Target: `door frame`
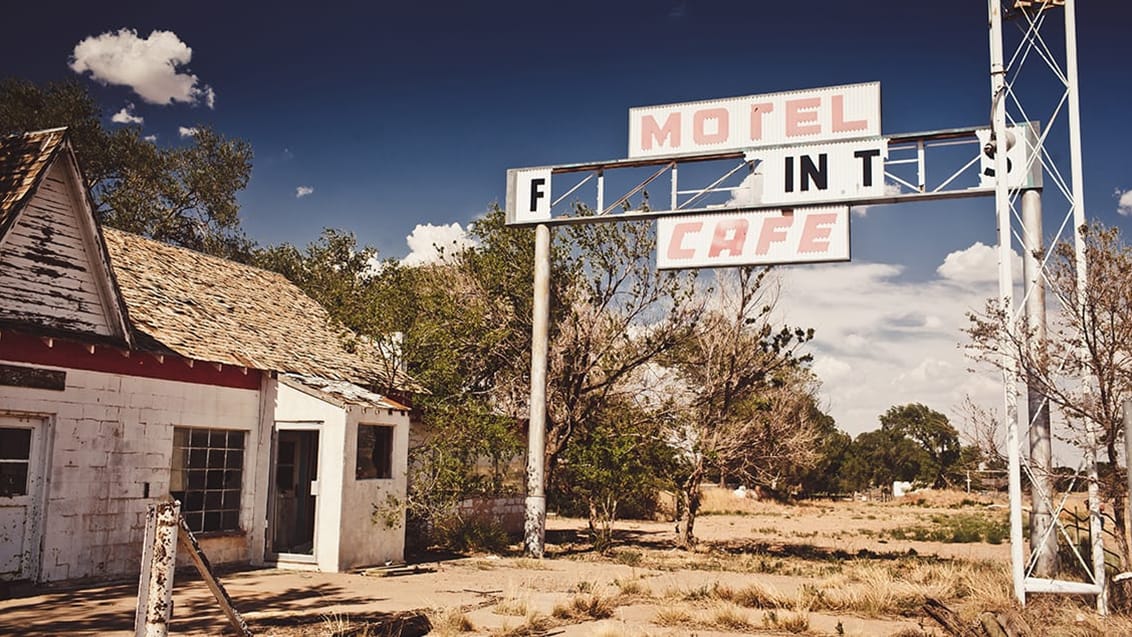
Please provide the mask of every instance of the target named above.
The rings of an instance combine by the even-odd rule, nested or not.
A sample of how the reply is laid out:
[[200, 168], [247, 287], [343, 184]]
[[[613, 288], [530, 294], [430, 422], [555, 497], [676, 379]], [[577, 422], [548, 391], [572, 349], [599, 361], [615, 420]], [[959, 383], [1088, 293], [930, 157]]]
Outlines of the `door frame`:
[[21, 554], [19, 570], [21, 580], [38, 582], [41, 574], [48, 501], [47, 495], [51, 472], [51, 451], [54, 441], [54, 414], [0, 410], [0, 419], [12, 419], [32, 421], [30, 428], [32, 432], [28, 463], [28, 491], [29, 503], [24, 528], [24, 549]]
[[[265, 530], [265, 548], [264, 552], [265, 562], [272, 563], [293, 563], [317, 565], [319, 538], [319, 523], [322, 500], [320, 493], [315, 493], [314, 528], [311, 554], [281, 553], [275, 550], [274, 541], [274, 526], [277, 495], [276, 475], [278, 446], [278, 434], [282, 431], [312, 431], [317, 434], [320, 476], [323, 469], [322, 457], [324, 421], [274, 421], [271, 432], [267, 497], [267, 522]], [[321, 476], [315, 483], [321, 482]]]

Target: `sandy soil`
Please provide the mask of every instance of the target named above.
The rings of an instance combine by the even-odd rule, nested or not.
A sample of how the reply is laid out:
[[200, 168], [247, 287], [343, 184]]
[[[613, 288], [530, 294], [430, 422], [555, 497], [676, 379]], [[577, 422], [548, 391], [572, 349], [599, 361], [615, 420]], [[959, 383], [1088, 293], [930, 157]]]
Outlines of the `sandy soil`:
[[[859, 502], [821, 503], [796, 506], [743, 501], [735, 503], [735, 513], [701, 516], [695, 528], [702, 547], [692, 554], [675, 549], [673, 523], [630, 521], [618, 523], [618, 548], [606, 557], [592, 552], [584, 542], [585, 521], [552, 517], [548, 521], [548, 559], [538, 561], [512, 556], [483, 555], [433, 559], [417, 564], [417, 570], [396, 576], [382, 576], [382, 571], [336, 574], [261, 569], [226, 574], [225, 585], [257, 635], [321, 635], [397, 612], [432, 609], [434, 622], [446, 608], [466, 618], [474, 628], [472, 634], [501, 634], [530, 623], [530, 617], [548, 619], [556, 608], [583, 594], [617, 600], [610, 618], [554, 620], [552, 630], [513, 634], [599, 635], [616, 636], [657, 635], [788, 634], [767, 629], [764, 610], [740, 609], [750, 625], [724, 631], [715, 626], [664, 625], [657, 617], [679, 606], [694, 615], [713, 612], [710, 602], [696, 602], [694, 592], [721, 585], [737, 589], [757, 583], [790, 596], [822, 576], [820, 570], [856, 556], [880, 561], [912, 551], [919, 555], [994, 561], [1007, 569], [1009, 545], [919, 542], [887, 538], [887, 531], [926, 523], [933, 515], [953, 515], [956, 509]], [[73, 589], [17, 591], [14, 599], [0, 600], [0, 634], [73, 634], [132, 635], [135, 582]], [[202, 583], [181, 579], [176, 586], [172, 634], [219, 635], [226, 625]], [[848, 635], [886, 635], [930, 626], [924, 617], [839, 615], [809, 612], [809, 634]], [[794, 560], [807, 568], [777, 568], [777, 572], [742, 572], [728, 563], [751, 554], [767, 555], [788, 565]]]

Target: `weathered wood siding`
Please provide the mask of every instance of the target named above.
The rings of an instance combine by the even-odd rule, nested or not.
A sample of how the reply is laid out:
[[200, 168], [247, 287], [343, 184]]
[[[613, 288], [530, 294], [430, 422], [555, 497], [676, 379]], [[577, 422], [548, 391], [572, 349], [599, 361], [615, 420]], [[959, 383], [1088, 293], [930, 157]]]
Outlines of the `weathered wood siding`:
[[113, 336], [92, 267], [92, 257], [88, 251], [71, 186], [64, 162], [56, 161], [45, 176], [33, 198], [0, 249], [0, 320], [27, 322], [55, 329], [108, 336]]

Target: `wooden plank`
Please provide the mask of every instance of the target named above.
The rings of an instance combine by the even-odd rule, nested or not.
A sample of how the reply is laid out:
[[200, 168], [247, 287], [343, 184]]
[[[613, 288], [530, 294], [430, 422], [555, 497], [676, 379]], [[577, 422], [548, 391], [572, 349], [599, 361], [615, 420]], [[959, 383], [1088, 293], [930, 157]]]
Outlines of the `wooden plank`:
[[[3, 270], [0, 274], [0, 281], [7, 281], [12, 288], [31, 290], [37, 287], [48, 287], [83, 292], [90, 295], [93, 300], [99, 298], [94, 279], [87, 271], [77, 270], [71, 270], [59, 271], [57, 276], [48, 277], [46, 272], [40, 272], [36, 263], [22, 257], [12, 257], [10, 258], [0, 258], [0, 263], [4, 264]], [[51, 268], [43, 267], [45, 271]]]
[[211, 565], [192, 533], [183, 517], [181, 517], [178, 538], [182, 547], [184, 548], [232, 626], [240, 636], [252, 637], [252, 633], [242, 617], [232, 604], [232, 599], [212, 571]]
[[924, 612], [944, 628], [947, 634], [953, 637], [983, 637], [985, 636], [965, 625], [957, 614], [945, 605], [935, 599], [927, 598], [923, 607]]
[[47, 310], [54, 310], [53, 313], [66, 315], [77, 314], [88, 314], [94, 319], [102, 319], [101, 301], [98, 296], [85, 291], [30, 285], [31, 282], [0, 278], [0, 289], [4, 294], [2, 307], [17, 307], [22, 304], [33, 309], [39, 307], [37, 313], [43, 313]]

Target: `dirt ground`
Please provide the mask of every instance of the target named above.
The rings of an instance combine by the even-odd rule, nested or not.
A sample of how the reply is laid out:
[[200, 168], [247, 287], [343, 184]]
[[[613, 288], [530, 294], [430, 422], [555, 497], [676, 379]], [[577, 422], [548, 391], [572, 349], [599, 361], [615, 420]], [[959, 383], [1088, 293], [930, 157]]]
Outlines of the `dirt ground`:
[[[585, 540], [585, 521], [552, 517], [548, 521], [548, 559], [537, 561], [510, 555], [483, 554], [430, 559], [392, 573], [382, 570], [338, 574], [260, 569], [227, 573], [221, 579], [256, 635], [329, 635], [371, 624], [370, 634], [377, 636], [380, 620], [398, 612], [428, 611], [436, 634], [605, 636], [767, 634], [932, 635], [932, 622], [915, 609], [857, 606], [833, 613], [830, 604], [792, 610], [782, 605], [743, 606], [724, 600], [724, 592], [765, 590], [781, 598], [805, 598], [809, 591], [832, 590], [836, 576], [857, 582], [842, 570], [847, 563], [898, 571], [911, 559], [982, 564], [994, 578], [1008, 581], [1009, 544], [932, 542], [893, 539], [892, 532], [931, 524], [931, 520], [973, 511], [992, 520], [1006, 517], [1001, 504], [988, 501], [972, 505], [924, 506], [911, 504], [848, 502], [790, 505], [737, 501], [733, 507], [724, 499], [715, 507], [725, 513], [700, 516], [695, 528], [701, 546], [694, 552], [676, 550], [672, 522], [625, 521], [618, 523], [617, 548], [603, 556], [591, 550]], [[43, 635], [131, 635], [136, 581], [71, 589], [17, 589], [13, 598], [0, 601], [0, 634]], [[182, 578], [176, 583], [171, 634], [210, 635], [226, 633], [226, 623], [201, 581]], [[932, 571], [919, 577], [930, 587]]]

